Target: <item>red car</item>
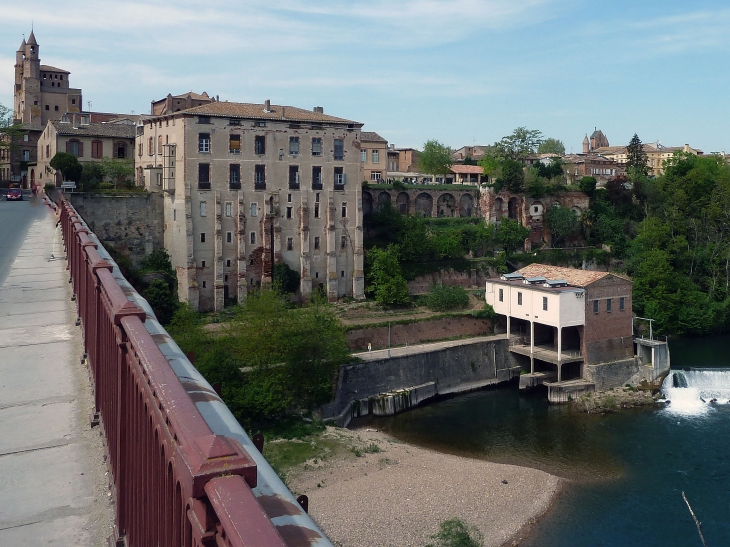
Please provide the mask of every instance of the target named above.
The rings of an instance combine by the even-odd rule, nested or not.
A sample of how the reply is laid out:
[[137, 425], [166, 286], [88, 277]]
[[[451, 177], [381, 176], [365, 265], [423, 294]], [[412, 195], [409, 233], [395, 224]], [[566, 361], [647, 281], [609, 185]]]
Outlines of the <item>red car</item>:
[[7, 201], [16, 200], [23, 200], [23, 197], [22, 190], [17, 188], [12, 188], [7, 191], [6, 199]]

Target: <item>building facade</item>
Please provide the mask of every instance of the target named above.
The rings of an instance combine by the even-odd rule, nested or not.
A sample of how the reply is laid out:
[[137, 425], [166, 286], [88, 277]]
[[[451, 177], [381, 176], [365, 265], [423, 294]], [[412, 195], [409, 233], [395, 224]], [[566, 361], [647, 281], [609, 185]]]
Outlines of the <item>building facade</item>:
[[137, 127], [136, 158], [138, 182], [152, 192], [163, 192], [165, 205], [165, 244], [177, 272], [179, 297], [201, 311], [222, 309], [226, 301], [242, 301], [249, 290], [272, 282], [273, 265], [282, 262], [300, 273], [300, 295], [306, 300], [315, 289], [321, 289], [331, 301], [344, 296], [364, 298], [363, 247], [360, 142], [361, 123], [326, 115], [320, 106], [311, 111], [288, 106], [221, 102], [215, 101], [197, 107], [147, 119]]
[[[643, 151], [647, 154], [647, 162], [648, 172], [650, 176], [658, 176], [664, 173], [664, 162], [673, 156], [677, 152], [682, 152], [697, 155], [703, 155], [703, 151], [692, 147], [687, 144], [680, 147], [667, 147], [658, 142], [652, 143], [643, 143]], [[620, 164], [625, 165], [628, 158], [626, 146], [611, 147], [599, 148], [595, 150], [596, 153], [613, 160]]]
[[376, 183], [386, 180], [388, 171], [387, 167], [388, 155], [388, 142], [382, 137], [374, 132], [368, 132], [362, 131], [360, 137], [360, 160], [362, 164], [364, 181]]
[[13, 118], [17, 123], [21, 123], [26, 132], [21, 142], [17, 143], [16, 151], [10, 151], [0, 165], [0, 169], [14, 181], [23, 183], [23, 187], [28, 187], [38, 172], [34, 165], [37, 160], [37, 144], [40, 136], [49, 121], [60, 120], [65, 113], [79, 113], [82, 109], [82, 89], [71, 88], [69, 80], [70, 72], [63, 69], [40, 63], [40, 48], [32, 31], [27, 41], [23, 40], [16, 53]]
[[53, 169], [50, 165], [51, 160], [57, 152], [64, 152], [76, 156], [80, 162], [101, 162], [103, 158], [127, 160], [133, 165], [136, 127], [127, 121], [99, 123], [90, 123], [88, 114], [74, 114], [66, 116], [58, 121], [49, 121], [38, 140], [37, 163], [31, 170], [30, 182], [41, 185], [49, 183], [61, 184], [61, 174]]
[[582, 145], [582, 150], [583, 154], [588, 154], [598, 148], [609, 147], [610, 145], [608, 140], [606, 136], [601, 131], [596, 128], [589, 138], [587, 134], [584, 138]]
[[568, 154], [563, 157], [564, 169], [567, 184], [572, 185], [577, 184], [582, 177], [589, 176], [594, 177], [597, 181], [599, 186], [603, 186], [608, 180], [626, 174], [625, 164], [621, 164], [611, 158], [594, 153], [585, 153], [583, 154]]

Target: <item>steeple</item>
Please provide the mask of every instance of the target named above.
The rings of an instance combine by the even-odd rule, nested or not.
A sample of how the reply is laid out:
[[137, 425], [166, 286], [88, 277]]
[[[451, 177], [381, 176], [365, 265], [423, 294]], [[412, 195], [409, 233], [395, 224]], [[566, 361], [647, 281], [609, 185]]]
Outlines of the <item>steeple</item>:
[[37, 45], [37, 42], [34, 35], [34, 31], [32, 30], [27, 42], [28, 45]]
[[589, 152], [590, 148], [590, 143], [587, 134], [586, 134], [583, 141], [583, 153], [585, 154]]

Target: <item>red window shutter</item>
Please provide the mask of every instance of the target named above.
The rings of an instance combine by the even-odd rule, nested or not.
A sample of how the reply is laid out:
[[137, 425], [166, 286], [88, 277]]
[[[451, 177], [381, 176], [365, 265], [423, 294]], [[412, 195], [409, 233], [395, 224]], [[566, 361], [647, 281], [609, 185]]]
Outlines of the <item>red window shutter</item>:
[[79, 157], [83, 157], [83, 142], [79, 141], [78, 147], [79, 151]]

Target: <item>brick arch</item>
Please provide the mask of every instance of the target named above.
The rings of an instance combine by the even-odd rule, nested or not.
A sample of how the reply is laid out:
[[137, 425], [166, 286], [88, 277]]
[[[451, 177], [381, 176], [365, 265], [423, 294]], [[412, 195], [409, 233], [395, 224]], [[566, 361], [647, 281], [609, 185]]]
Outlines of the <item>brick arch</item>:
[[474, 199], [471, 194], [465, 193], [460, 197], [459, 202], [459, 217], [470, 217], [474, 216]]
[[377, 201], [377, 210], [381, 209], [386, 204], [390, 205], [392, 203], [392, 199], [390, 193], [385, 191], [383, 191], [378, 194]]
[[408, 193], [404, 192], [398, 192], [396, 199], [396, 207], [400, 213], [405, 214], [409, 213], [410, 199]]
[[363, 215], [368, 215], [372, 214], [373, 210], [373, 197], [371, 193], [367, 191], [363, 191], [362, 196], [362, 203]]
[[437, 217], [454, 217], [456, 213], [456, 200], [452, 194], [448, 193], [444, 193], [439, 196], [437, 203]]
[[508, 218], [515, 220], [520, 220], [520, 210], [521, 200], [516, 197], [511, 197], [508, 202]]
[[431, 217], [433, 208], [433, 198], [430, 194], [426, 192], [422, 192], [416, 196], [415, 205], [416, 212], [422, 216]]

